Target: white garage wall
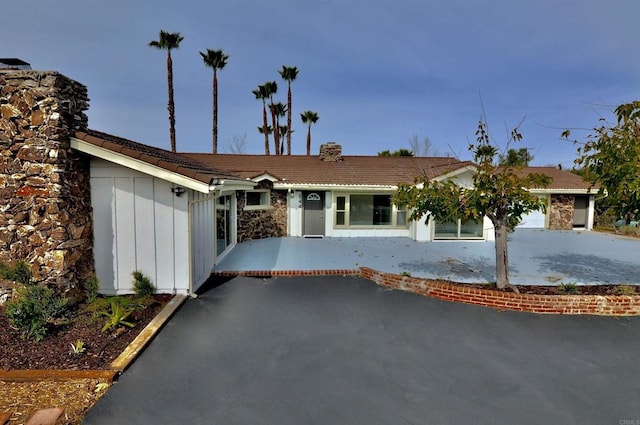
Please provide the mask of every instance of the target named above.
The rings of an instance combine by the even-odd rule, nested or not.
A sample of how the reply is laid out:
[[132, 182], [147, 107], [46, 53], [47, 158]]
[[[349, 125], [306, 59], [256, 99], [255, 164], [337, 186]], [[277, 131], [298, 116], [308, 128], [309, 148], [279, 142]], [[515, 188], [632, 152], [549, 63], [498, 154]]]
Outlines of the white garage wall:
[[121, 294], [133, 292], [131, 272], [138, 269], [151, 278], [159, 293], [189, 293], [189, 278], [188, 195], [177, 197], [171, 192], [172, 183], [99, 159], [91, 159], [91, 198], [93, 210], [95, 266], [102, 294]]

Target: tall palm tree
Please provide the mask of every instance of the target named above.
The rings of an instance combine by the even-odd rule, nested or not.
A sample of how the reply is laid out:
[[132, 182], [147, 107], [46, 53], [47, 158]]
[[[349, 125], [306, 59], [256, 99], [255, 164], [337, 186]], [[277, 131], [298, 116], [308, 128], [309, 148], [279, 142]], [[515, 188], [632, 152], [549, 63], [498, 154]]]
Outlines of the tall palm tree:
[[286, 134], [286, 129], [283, 134], [283, 126], [280, 125], [280, 119], [286, 116], [287, 110], [287, 106], [281, 102], [273, 104], [273, 109], [276, 119], [276, 125], [278, 129], [278, 138], [276, 143], [278, 144], [278, 154], [283, 156], [284, 152], [284, 143], [282, 143], [283, 139]]
[[176, 150], [175, 119], [174, 91], [173, 88], [173, 68], [172, 63], [171, 50], [178, 48], [180, 43], [184, 38], [178, 33], [171, 33], [161, 30], [159, 36], [159, 40], [154, 40], [148, 43], [148, 46], [167, 51], [167, 68], [168, 90], [168, 107], [170, 127], [170, 137], [171, 149], [174, 153]]
[[269, 107], [271, 113], [272, 119], [272, 123], [274, 138], [275, 152], [276, 156], [280, 154], [278, 147], [279, 147], [279, 131], [276, 120], [277, 117], [275, 112], [274, 105], [273, 95], [277, 94], [278, 87], [276, 81], [272, 81], [264, 83], [265, 90], [270, 102]]
[[202, 52], [199, 52], [206, 66], [213, 69], [213, 80], [212, 84], [213, 102], [213, 107], [212, 144], [213, 144], [212, 151], [215, 155], [217, 153], [218, 143], [218, 99], [217, 76], [217, 70], [224, 68], [227, 63], [229, 56], [224, 53], [223, 50], [215, 50], [207, 49], [206, 53]]
[[317, 122], [319, 118], [318, 114], [315, 111], [308, 110], [301, 114], [302, 122], [308, 126], [307, 141], [307, 156], [311, 155], [310, 154], [311, 148], [311, 126]]
[[260, 133], [264, 134], [265, 142], [265, 155], [270, 155], [269, 138], [270, 131], [267, 131], [269, 126], [267, 121], [266, 102], [269, 96], [268, 95], [265, 85], [259, 85], [257, 89], [252, 91], [257, 100], [261, 100], [263, 107], [263, 125]]
[[295, 80], [298, 74], [299, 70], [295, 67], [288, 67], [283, 65], [282, 70], [278, 71], [282, 78], [288, 83], [287, 104], [288, 111], [287, 116], [287, 151], [288, 155], [291, 155], [291, 148], [292, 118], [292, 105], [291, 86], [291, 82]]

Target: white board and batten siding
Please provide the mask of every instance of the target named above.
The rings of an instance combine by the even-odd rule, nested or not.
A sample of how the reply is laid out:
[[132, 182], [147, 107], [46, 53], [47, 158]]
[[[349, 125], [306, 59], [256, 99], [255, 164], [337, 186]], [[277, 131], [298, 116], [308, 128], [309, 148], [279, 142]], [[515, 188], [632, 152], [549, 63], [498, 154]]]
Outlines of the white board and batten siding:
[[172, 183], [99, 159], [91, 159], [91, 200], [93, 209], [94, 251], [96, 274], [100, 282], [101, 292], [105, 294], [124, 294], [133, 292], [131, 272], [139, 270], [153, 281], [158, 293], [188, 293], [190, 281], [189, 260], [189, 210], [187, 193], [178, 198], [171, 191]]
[[215, 231], [215, 199], [209, 195], [197, 192], [192, 192], [191, 199], [191, 235], [192, 258], [191, 258], [193, 277], [193, 291], [197, 290], [210, 276], [212, 270], [215, 265], [216, 252]]

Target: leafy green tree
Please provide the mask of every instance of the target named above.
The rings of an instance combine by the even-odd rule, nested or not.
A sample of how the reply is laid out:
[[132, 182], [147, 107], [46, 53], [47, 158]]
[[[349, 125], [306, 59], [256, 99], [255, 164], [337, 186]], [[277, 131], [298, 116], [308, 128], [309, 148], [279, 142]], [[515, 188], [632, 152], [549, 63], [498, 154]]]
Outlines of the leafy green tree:
[[[595, 185], [600, 185], [600, 190], [608, 194], [606, 201], [610, 204], [618, 217], [624, 218], [627, 223], [632, 217], [637, 217], [640, 211], [640, 101], [619, 105], [615, 110], [617, 121], [615, 125], [603, 125], [593, 129], [593, 133], [588, 137], [588, 141], [578, 148], [578, 158], [575, 162], [578, 167], [582, 167], [585, 180]], [[561, 134], [566, 138], [570, 137], [570, 133], [568, 129]]]
[[292, 122], [292, 105], [291, 82], [296, 80], [299, 71], [296, 67], [288, 67], [283, 65], [282, 70], [278, 71], [282, 78], [288, 83], [287, 102], [287, 154], [291, 156], [291, 144]]
[[380, 157], [403, 157], [401, 156], [409, 157], [413, 157], [414, 155], [412, 151], [404, 148], [402, 148], [393, 152], [392, 152], [388, 150], [382, 151], [377, 154]]
[[173, 78], [173, 71], [171, 50], [177, 49], [184, 38], [178, 33], [171, 33], [161, 30], [159, 35], [159, 39], [149, 42], [148, 46], [167, 51], [167, 69], [168, 91], [168, 107], [170, 126], [170, 142], [172, 152], [176, 151], [175, 113]]
[[204, 52], [199, 52], [206, 66], [213, 69], [213, 77], [212, 86], [213, 104], [212, 108], [213, 112], [212, 137], [212, 153], [216, 154], [218, 150], [218, 91], [217, 70], [221, 70], [226, 66], [229, 56], [225, 54], [223, 50], [215, 50], [207, 49], [206, 53]]
[[301, 118], [303, 123], [307, 125], [308, 129], [306, 146], [307, 156], [311, 155], [311, 126], [317, 122], [320, 116], [315, 112], [310, 110], [301, 113]]
[[261, 100], [263, 107], [263, 125], [261, 129], [260, 128], [260, 133], [264, 135], [265, 141], [265, 155], [270, 155], [269, 136], [271, 133], [270, 127], [268, 124], [266, 102], [269, 97], [266, 86], [264, 85], [259, 85], [257, 89], [252, 91], [257, 100]]
[[526, 148], [514, 149], [509, 149], [505, 155], [501, 154], [499, 156], [499, 164], [505, 166], [518, 166], [523, 167], [528, 166], [531, 161], [533, 160], [533, 156], [530, 154], [529, 149], [525, 147]]
[[[481, 222], [485, 216], [489, 218], [495, 229], [496, 286], [501, 289], [509, 285], [507, 236], [520, 222], [523, 215], [529, 212], [546, 208], [546, 202], [528, 190], [547, 187], [551, 182], [550, 177], [534, 173], [522, 176], [518, 167], [500, 166], [495, 161], [498, 151], [496, 147], [491, 143], [486, 123], [481, 119], [476, 134], [478, 143], [470, 144], [469, 148], [474, 154], [474, 159], [477, 164], [472, 187], [461, 187], [451, 180], [433, 181], [423, 177], [417, 177], [414, 184], [400, 184], [394, 196], [394, 203], [411, 209], [411, 219], [416, 220], [424, 216], [431, 217], [443, 222], [460, 220], [464, 222], [472, 221]], [[522, 138], [518, 126], [511, 132], [510, 141], [518, 141]]]

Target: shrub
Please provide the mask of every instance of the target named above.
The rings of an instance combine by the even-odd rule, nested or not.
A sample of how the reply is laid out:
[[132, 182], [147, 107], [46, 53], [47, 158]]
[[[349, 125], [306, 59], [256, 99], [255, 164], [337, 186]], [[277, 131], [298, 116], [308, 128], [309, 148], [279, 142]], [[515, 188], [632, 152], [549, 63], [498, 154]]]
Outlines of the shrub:
[[136, 270], [137, 271], [132, 272], [133, 279], [133, 290], [137, 296], [142, 296], [151, 295], [155, 293], [156, 289], [151, 280], [140, 271]]
[[635, 287], [636, 286], [623, 284], [624, 285], [619, 285], [614, 288], [613, 293], [616, 295], [636, 295], [637, 293]]
[[134, 310], [124, 308], [117, 302], [111, 300], [111, 312], [102, 312], [102, 315], [106, 316], [107, 320], [104, 325], [102, 329], [103, 332], [110, 329], [120, 326], [134, 327], [133, 323], [126, 321], [128, 317]]
[[62, 317], [66, 309], [66, 301], [57, 296], [51, 289], [36, 285], [26, 285], [17, 289], [15, 299], [7, 303], [7, 314], [12, 325], [22, 330], [24, 338], [32, 338], [37, 342], [42, 341], [48, 333], [51, 322], [55, 319]]
[[99, 289], [99, 279], [94, 275], [87, 279], [84, 283], [84, 287], [88, 303], [94, 303], [98, 297]]
[[20, 260], [11, 265], [0, 263], [0, 278], [2, 278], [18, 282], [24, 285], [27, 285], [31, 283], [32, 275], [31, 269], [28, 263], [22, 260]]
[[558, 286], [557, 290], [559, 294], [569, 295], [573, 295], [581, 293], [580, 292], [578, 285], [575, 283], [562, 283]]

